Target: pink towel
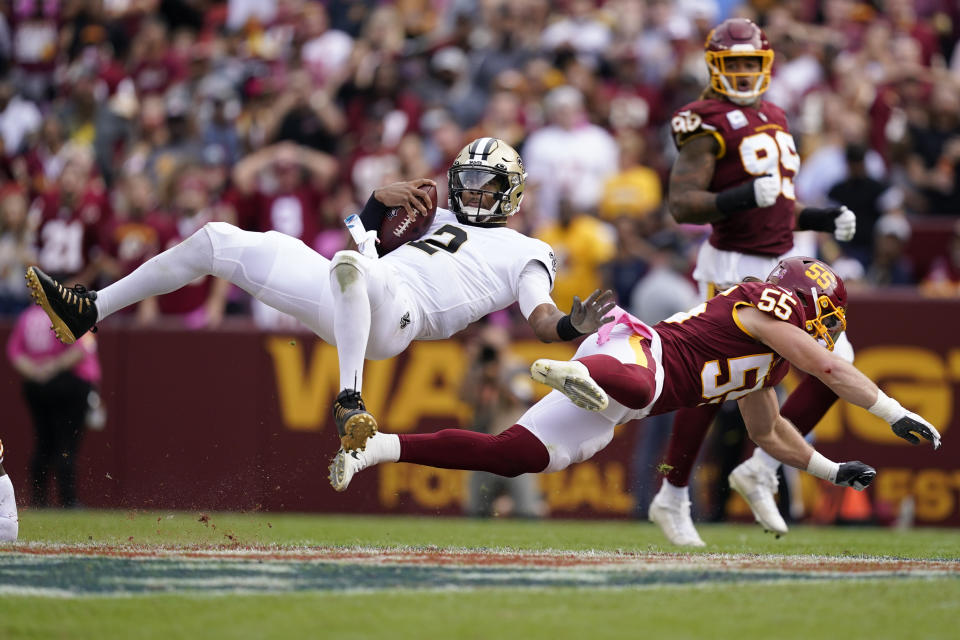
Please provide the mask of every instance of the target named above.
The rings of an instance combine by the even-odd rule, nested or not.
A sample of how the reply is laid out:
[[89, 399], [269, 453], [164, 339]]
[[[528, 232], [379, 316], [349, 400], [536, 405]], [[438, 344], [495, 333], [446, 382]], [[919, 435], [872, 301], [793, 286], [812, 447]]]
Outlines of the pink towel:
[[614, 321], [604, 324], [597, 332], [597, 344], [601, 345], [607, 342], [614, 327], [620, 324], [624, 324], [630, 327], [637, 334], [652, 340], [653, 335], [650, 327], [617, 305], [611, 312], [614, 318]]

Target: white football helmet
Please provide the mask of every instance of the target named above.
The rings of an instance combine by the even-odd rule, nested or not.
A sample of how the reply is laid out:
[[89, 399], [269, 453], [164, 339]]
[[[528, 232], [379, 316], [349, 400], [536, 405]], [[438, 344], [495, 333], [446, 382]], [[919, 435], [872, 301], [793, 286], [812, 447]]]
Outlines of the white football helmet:
[[507, 219], [518, 212], [523, 196], [526, 176], [521, 158], [515, 149], [502, 140], [488, 137], [473, 140], [460, 151], [448, 172], [448, 188], [450, 209], [462, 223], [483, 226], [498, 226], [506, 224]]

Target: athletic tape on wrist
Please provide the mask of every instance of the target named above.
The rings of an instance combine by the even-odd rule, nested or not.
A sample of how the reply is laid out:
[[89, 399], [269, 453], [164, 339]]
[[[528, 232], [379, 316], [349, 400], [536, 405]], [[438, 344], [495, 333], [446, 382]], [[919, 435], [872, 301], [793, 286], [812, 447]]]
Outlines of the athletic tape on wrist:
[[886, 395], [883, 391], [878, 389], [877, 401], [867, 410], [872, 414], [884, 420], [891, 425], [908, 414], [907, 410], [902, 407], [900, 403]]
[[808, 463], [807, 472], [816, 477], [835, 483], [839, 468], [839, 464], [828, 459], [818, 452], [814, 451]]

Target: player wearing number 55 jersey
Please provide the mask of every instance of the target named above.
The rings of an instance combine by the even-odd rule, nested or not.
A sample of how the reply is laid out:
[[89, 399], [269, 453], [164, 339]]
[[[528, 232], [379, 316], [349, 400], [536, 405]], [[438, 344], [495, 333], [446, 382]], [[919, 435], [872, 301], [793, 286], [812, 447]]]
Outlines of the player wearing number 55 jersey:
[[330, 468], [330, 481], [336, 490], [345, 490], [356, 472], [382, 462], [408, 462], [437, 467], [490, 471], [507, 477], [532, 472], [553, 472], [589, 458], [611, 442], [616, 424], [681, 408], [737, 400], [751, 438], [782, 462], [842, 486], [864, 489], [872, 480], [876, 471], [861, 462], [836, 463], [816, 452], [780, 413], [774, 386], [782, 379], [791, 363], [819, 378], [845, 399], [887, 420], [897, 435], [916, 443], [916, 433], [940, 447], [938, 430], [918, 416], [908, 412], [851, 365], [818, 344], [817, 339], [829, 342], [845, 328], [845, 286], [825, 264], [809, 258], [791, 258], [780, 263], [765, 281], [743, 282], [697, 307], [649, 327], [617, 308], [616, 321], [583, 340], [572, 362], [539, 360], [530, 368], [533, 378], [556, 389], [526, 412], [516, 424], [497, 436], [450, 429], [431, 434], [396, 435], [379, 432], [358, 455], [338, 454]]
[[[335, 421], [345, 450], [362, 449], [377, 425], [361, 400], [363, 358], [386, 359], [401, 353], [414, 340], [445, 339], [482, 316], [516, 302], [538, 338], [545, 341], [570, 340], [598, 329], [614, 305], [612, 292], [595, 291], [583, 302], [576, 298], [569, 314], [562, 313], [551, 300], [555, 263], [550, 246], [505, 227], [508, 218], [519, 211], [526, 176], [518, 153], [500, 139], [480, 138], [463, 148], [449, 172], [451, 210], [439, 209], [427, 237], [400, 247], [378, 260], [354, 251], [340, 251], [329, 261], [296, 238], [273, 231], [261, 233], [243, 231], [226, 223], [209, 223], [178, 245], [144, 263], [132, 273], [99, 292], [65, 288], [35, 267], [27, 269], [27, 280], [38, 303], [47, 311], [61, 340], [72, 342], [109, 314], [145, 298], [175, 290], [203, 275], [211, 274], [230, 281], [268, 305], [297, 318], [325, 341], [338, 347], [341, 389], [334, 406]], [[364, 213], [365, 225], [391, 207], [402, 206], [425, 213], [423, 186], [430, 180], [391, 184], [375, 191]]]
[[[762, 30], [748, 19], [726, 19], [711, 32], [706, 43], [705, 58], [712, 81], [699, 100], [679, 108], [670, 122], [679, 153], [670, 175], [668, 200], [671, 213], [681, 223], [711, 223], [713, 233], [700, 249], [694, 274], [706, 299], [748, 277], [763, 278], [782, 259], [796, 254], [794, 229], [832, 232], [838, 240], [851, 240], [855, 230], [855, 215], [845, 208], [817, 209], [797, 204], [793, 182], [802, 165], [783, 110], [761, 98], [770, 83], [774, 54]], [[695, 458], [720, 405], [712, 404], [704, 408], [683, 409], [676, 414], [664, 462], [667, 470], [663, 485], [649, 508], [650, 519], [658, 524], [672, 543], [702, 547], [703, 543], [692, 523], [687, 485]], [[730, 486], [742, 494], [764, 528], [782, 535], [788, 530], [773, 498], [777, 485], [777, 461], [759, 451], [730, 474]], [[836, 399], [836, 395], [814, 377], [806, 377], [785, 405], [783, 412], [804, 434], [810, 431]], [[845, 337], [839, 336], [837, 352], [852, 362], [852, 349]]]

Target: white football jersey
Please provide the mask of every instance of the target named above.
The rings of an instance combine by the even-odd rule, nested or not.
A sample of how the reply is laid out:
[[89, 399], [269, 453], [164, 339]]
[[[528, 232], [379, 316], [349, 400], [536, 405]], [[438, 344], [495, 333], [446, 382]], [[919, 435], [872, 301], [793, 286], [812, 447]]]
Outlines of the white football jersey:
[[549, 244], [504, 227], [481, 227], [463, 224], [448, 210], [438, 207], [434, 222], [421, 239], [406, 243], [382, 258], [412, 290], [421, 311], [425, 329], [418, 339], [442, 339], [452, 336], [473, 322], [494, 311], [507, 307], [518, 300], [520, 275], [526, 265], [532, 261], [541, 262], [547, 270], [552, 289], [556, 270], [556, 260]]

